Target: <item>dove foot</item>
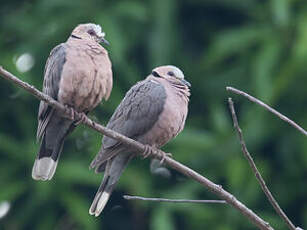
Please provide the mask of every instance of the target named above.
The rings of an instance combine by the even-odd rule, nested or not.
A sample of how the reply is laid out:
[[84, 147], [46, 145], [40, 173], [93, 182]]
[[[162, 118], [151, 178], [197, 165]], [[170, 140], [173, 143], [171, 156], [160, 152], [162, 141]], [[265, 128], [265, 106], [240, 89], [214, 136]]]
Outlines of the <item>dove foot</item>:
[[67, 105], [65, 105], [66, 111], [70, 111], [69, 112], [68, 114], [65, 114], [65, 117], [71, 120], [75, 120], [75, 112], [73, 108]]
[[75, 120], [75, 125], [78, 125], [84, 122], [85, 121], [87, 117], [85, 113], [84, 112], [80, 113], [75, 112], [75, 117], [77, 118], [73, 120]]
[[156, 153], [160, 154], [161, 156], [162, 154], [162, 157], [160, 161], [160, 164], [163, 164], [165, 160], [166, 157], [172, 157], [172, 154], [170, 153], [166, 153], [162, 151], [161, 150], [156, 148], [149, 145], [145, 145], [145, 150], [142, 155], [143, 155], [143, 159], [145, 159], [149, 157], [150, 155], [154, 155]]

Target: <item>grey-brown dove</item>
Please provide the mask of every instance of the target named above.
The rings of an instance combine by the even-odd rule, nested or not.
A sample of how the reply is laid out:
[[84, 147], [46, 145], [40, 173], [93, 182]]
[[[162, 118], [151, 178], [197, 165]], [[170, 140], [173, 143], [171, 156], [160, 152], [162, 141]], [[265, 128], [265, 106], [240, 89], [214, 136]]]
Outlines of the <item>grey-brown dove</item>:
[[[144, 80], [139, 82], [130, 89], [126, 94], [124, 98], [115, 111], [107, 125], [108, 128], [127, 136], [144, 144], [155, 148], [159, 148], [164, 145], [183, 130], [188, 110], [189, 95], [190, 95], [189, 89], [190, 85], [184, 78], [182, 71], [178, 68], [174, 66], [169, 65], [155, 68], [149, 76]], [[114, 139], [104, 136], [101, 148], [95, 159], [91, 163], [90, 167], [95, 168], [97, 173], [105, 170], [103, 180], [97, 192], [89, 211], [90, 214], [97, 216], [101, 213], [122, 173], [130, 159], [134, 157], [136, 153], [134, 149], [125, 145]]]
[[[99, 42], [109, 44], [105, 38], [105, 34], [99, 25], [90, 23], [77, 25], [66, 42], [55, 47], [51, 52], [45, 66], [44, 77], [43, 92], [55, 99], [69, 108], [74, 108], [77, 112], [86, 113], [92, 110], [100, 103], [103, 97], [106, 101], [109, 97], [112, 89], [112, 73], [111, 64], [107, 50], [102, 47]], [[41, 145], [32, 170], [32, 177], [36, 180], [50, 180], [54, 175], [66, 136], [75, 128], [77, 122], [65, 118], [56, 110], [41, 100], [39, 108], [38, 117], [37, 139], [41, 141]]]

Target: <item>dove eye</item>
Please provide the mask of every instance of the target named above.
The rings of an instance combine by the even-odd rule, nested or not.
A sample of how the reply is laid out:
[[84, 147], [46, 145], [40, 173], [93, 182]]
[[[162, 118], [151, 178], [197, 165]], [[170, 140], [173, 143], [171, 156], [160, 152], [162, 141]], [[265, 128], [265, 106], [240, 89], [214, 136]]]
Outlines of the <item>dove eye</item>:
[[95, 31], [91, 29], [91, 31], [90, 29], [87, 33], [92, 36], [95, 36], [96, 35]]
[[174, 72], [170, 71], [167, 73], [169, 76], [175, 76]]

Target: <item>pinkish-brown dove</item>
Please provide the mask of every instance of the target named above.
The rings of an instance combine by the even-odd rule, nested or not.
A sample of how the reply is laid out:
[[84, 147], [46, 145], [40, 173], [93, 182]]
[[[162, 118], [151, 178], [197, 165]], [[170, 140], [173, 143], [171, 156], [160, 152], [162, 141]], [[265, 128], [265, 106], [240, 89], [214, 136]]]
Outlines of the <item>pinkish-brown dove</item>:
[[[144, 144], [152, 150], [155, 148], [159, 148], [164, 145], [183, 130], [188, 110], [188, 105], [190, 92], [189, 91], [190, 83], [184, 79], [184, 75], [180, 69], [174, 66], [169, 65], [155, 68], [149, 76], [144, 80], [139, 82], [130, 89], [126, 94], [124, 98], [115, 111], [107, 125], [108, 128], [140, 142]], [[101, 213], [107, 202], [121, 174], [131, 158], [135, 156], [137, 152], [131, 147], [129, 147], [114, 139], [104, 136], [101, 148], [95, 159], [91, 163], [90, 167], [95, 169], [97, 173], [104, 171], [104, 177], [89, 210], [89, 214], [97, 216]]]
[[[112, 89], [112, 69], [107, 50], [102, 47], [99, 43], [108, 43], [99, 25], [89, 23], [79, 25], [74, 29], [66, 42], [55, 47], [51, 52], [46, 64], [44, 74], [43, 92], [55, 99], [69, 108], [72, 108], [78, 112], [86, 114], [95, 108], [103, 99], [108, 100]], [[61, 113], [54, 109], [41, 100], [39, 108], [38, 117], [37, 139], [41, 141], [41, 145], [32, 170], [32, 177], [36, 180], [50, 180], [54, 175], [63, 146], [65, 138], [75, 127], [78, 122], [63, 117]]]

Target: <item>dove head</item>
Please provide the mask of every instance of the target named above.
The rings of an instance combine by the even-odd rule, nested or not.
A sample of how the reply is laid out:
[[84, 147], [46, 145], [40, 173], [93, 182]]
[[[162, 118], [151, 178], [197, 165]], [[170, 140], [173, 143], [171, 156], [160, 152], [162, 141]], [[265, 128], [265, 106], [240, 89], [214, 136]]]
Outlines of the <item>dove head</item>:
[[98, 43], [104, 43], [108, 45], [109, 45], [109, 43], [105, 38], [105, 32], [103, 32], [100, 25], [97, 25], [92, 23], [88, 23], [86, 24], [81, 24], [76, 27], [72, 32], [71, 37], [72, 37], [80, 39], [93, 40]]
[[182, 71], [178, 68], [175, 66], [169, 65], [164, 66], [157, 67], [152, 71], [152, 75], [155, 77], [163, 78], [172, 83], [183, 85], [188, 86], [186, 87], [191, 87], [191, 84], [187, 81], [184, 79], [184, 75]]

